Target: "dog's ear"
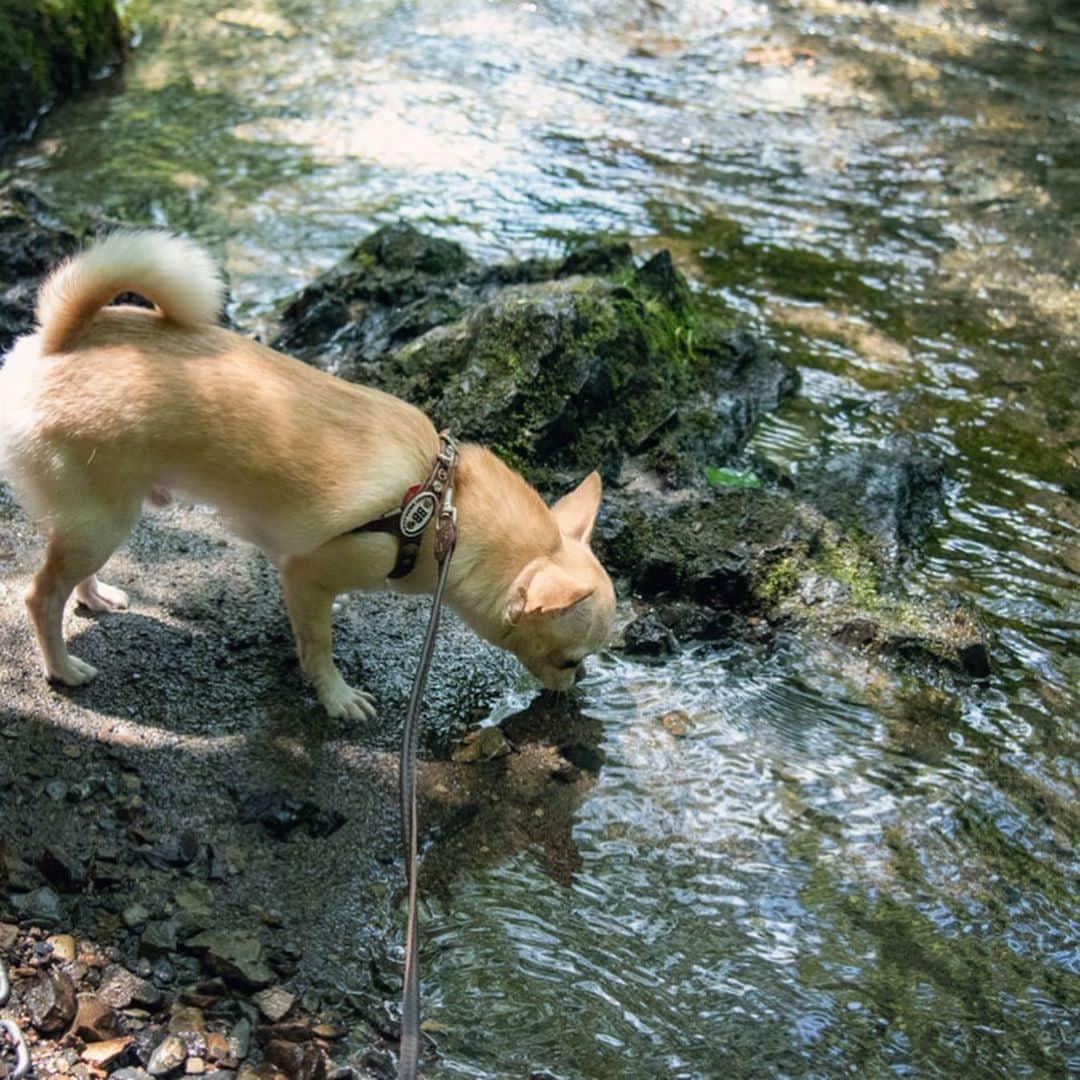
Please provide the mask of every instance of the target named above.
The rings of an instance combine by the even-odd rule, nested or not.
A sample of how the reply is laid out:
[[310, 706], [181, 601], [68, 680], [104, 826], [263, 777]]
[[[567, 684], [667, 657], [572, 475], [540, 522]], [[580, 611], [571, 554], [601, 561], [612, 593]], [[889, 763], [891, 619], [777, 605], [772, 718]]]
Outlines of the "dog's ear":
[[600, 502], [602, 490], [601, 478], [597, 471], [593, 471], [570, 493], [560, 499], [552, 506], [551, 511], [563, 535], [588, 543], [590, 538]]
[[592, 595], [596, 588], [576, 579], [550, 559], [535, 560], [524, 570], [512, 587], [510, 600], [506, 609], [506, 621], [512, 625], [523, 616], [538, 616], [559, 614]]

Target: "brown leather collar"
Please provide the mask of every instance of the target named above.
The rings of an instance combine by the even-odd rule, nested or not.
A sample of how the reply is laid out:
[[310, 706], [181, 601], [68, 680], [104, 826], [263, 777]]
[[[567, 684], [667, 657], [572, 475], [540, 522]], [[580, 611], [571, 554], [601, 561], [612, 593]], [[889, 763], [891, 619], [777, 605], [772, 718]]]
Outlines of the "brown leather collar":
[[375, 519], [348, 531], [345, 535], [368, 532], [382, 532], [396, 537], [399, 542], [397, 559], [389, 577], [395, 579], [405, 577], [414, 569], [427, 526], [438, 514], [441, 502], [449, 510], [452, 506], [453, 475], [459, 453], [455, 440], [444, 430], [440, 435], [440, 449], [433, 466], [423, 484], [412, 486], [406, 491], [400, 506]]

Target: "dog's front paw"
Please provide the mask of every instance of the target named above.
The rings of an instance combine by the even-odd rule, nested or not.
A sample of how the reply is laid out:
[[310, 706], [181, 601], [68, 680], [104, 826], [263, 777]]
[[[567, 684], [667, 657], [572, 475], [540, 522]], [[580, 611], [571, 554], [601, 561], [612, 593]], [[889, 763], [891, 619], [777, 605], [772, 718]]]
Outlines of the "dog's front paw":
[[75, 657], [68, 656], [65, 662], [54, 667], [50, 666], [47, 671], [47, 676], [50, 681], [58, 682], [71, 687], [80, 686], [92, 680], [98, 673], [95, 667], [87, 662]]
[[377, 716], [373, 697], [363, 690], [352, 688], [340, 678], [328, 687], [320, 688], [319, 695], [320, 700], [330, 717], [371, 721]]

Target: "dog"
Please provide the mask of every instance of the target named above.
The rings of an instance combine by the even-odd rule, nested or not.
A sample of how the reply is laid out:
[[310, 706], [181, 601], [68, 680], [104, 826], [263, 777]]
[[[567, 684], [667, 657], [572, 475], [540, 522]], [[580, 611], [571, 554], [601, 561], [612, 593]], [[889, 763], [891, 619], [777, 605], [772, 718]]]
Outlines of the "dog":
[[[403, 495], [429, 475], [443, 445], [431, 421], [417, 408], [387, 393], [346, 382], [218, 325], [224, 290], [217, 267], [205, 251], [189, 240], [158, 231], [121, 231], [110, 235], [56, 268], [38, 290], [36, 332], [17, 340], [0, 371], [0, 469], [47, 541], [44, 560], [24, 595], [48, 680], [74, 687], [95, 677], [95, 667], [69, 653], [62, 634], [63, 613], [70, 595], [93, 612], [121, 612], [129, 606], [126, 593], [99, 580], [96, 574], [137, 522], [143, 501], [166, 502], [172, 490], [215, 507], [230, 530], [259, 546], [276, 566], [301, 665], [329, 716], [371, 720], [376, 714], [371, 694], [347, 684], [331, 657], [331, 606], [337, 595], [354, 590], [432, 591], [436, 583], [433, 527], [424, 529], [413, 570], [392, 580], [400, 539], [385, 532], [356, 530], [402, 504]], [[482, 638], [511, 651], [546, 688], [568, 690], [585, 656], [600, 649], [610, 637], [614, 607], [613, 583], [588, 545], [602, 492], [596, 471], [549, 508], [523, 477], [479, 445], [463, 444], [452, 474], [458, 540], [446, 583], [446, 600]], [[109, 303], [124, 292], [152, 301], [153, 309]]]

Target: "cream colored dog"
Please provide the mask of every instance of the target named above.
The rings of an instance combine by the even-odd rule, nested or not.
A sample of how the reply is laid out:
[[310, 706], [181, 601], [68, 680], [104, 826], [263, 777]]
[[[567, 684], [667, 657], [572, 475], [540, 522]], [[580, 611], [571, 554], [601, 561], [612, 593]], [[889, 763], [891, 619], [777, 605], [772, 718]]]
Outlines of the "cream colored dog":
[[[278, 567], [302, 667], [330, 716], [374, 716], [371, 696], [346, 684], [331, 655], [331, 604], [336, 595], [355, 589], [433, 590], [435, 579], [432, 526], [427, 529], [416, 568], [399, 582], [386, 580], [397, 554], [397, 540], [383, 533], [348, 533], [400, 504], [405, 491], [428, 475], [440, 446], [435, 428], [419, 410], [389, 394], [345, 382], [214, 324], [223, 298], [218, 271], [203, 249], [162, 232], [117, 232], [56, 269], [38, 292], [38, 332], [18, 340], [0, 371], [0, 464], [48, 540], [43, 564], [27, 590], [26, 601], [48, 678], [75, 687], [93, 678], [96, 669], [68, 653], [62, 634], [63, 610], [71, 594], [92, 611], [122, 611], [129, 605], [125, 593], [98, 580], [96, 573], [134, 526], [143, 500], [173, 488], [217, 508], [232, 530], [258, 545]], [[448, 578], [447, 600], [483, 638], [511, 650], [547, 688], [568, 689], [583, 657], [601, 647], [609, 637], [614, 603], [611, 580], [587, 546], [602, 490], [595, 471], [550, 509], [521, 477], [480, 446], [463, 445], [455, 477], [459, 540]], [[105, 305], [125, 290], [151, 299], [157, 310]]]

